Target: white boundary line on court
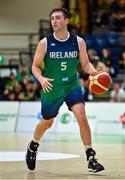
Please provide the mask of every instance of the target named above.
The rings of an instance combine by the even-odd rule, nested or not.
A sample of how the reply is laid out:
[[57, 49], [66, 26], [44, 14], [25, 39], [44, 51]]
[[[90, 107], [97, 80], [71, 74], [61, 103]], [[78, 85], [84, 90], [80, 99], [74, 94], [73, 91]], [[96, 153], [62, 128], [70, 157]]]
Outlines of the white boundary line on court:
[[[37, 160], [53, 160], [64, 159], [79, 158], [80, 156], [81, 155], [73, 154], [58, 153], [44, 152], [39, 152], [37, 158]], [[23, 161], [25, 160], [25, 156], [26, 152], [18, 151], [0, 151], [0, 161]]]

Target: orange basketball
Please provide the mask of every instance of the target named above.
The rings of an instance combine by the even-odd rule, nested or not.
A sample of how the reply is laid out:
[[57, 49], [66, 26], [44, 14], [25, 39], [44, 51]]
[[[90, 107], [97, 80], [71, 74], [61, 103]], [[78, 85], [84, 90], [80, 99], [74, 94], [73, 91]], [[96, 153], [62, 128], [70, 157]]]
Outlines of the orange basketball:
[[111, 83], [111, 79], [110, 75], [106, 72], [102, 72], [94, 76], [89, 75], [91, 76], [89, 76], [88, 83], [89, 91], [95, 94], [103, 94], [109, 90]]

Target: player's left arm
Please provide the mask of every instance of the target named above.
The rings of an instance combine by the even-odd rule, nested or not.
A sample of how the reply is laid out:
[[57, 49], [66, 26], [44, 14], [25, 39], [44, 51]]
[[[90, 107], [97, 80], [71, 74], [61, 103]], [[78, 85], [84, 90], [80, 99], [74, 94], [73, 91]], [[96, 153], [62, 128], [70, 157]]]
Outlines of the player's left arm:
[[86, 44], [84, 40], [82, 38], [78, 37], [79, 47], [79, 56], [81, 65], [83, 69], [86, 73], [94, 75], [98, 73], [98, 72], [94, 67], [89, 60], [86, 48]]

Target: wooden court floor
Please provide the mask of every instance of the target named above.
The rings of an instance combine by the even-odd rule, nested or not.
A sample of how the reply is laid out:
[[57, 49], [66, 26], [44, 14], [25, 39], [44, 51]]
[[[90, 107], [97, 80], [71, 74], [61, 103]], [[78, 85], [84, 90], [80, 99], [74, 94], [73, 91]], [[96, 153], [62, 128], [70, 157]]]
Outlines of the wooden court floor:
[[[39, 151], [40, 152], [60, 153], [75, 154], [79, 155], [81, 157], [70, 159], [48, 160], [43, 160], [37, 161], [37, 165], [36, 170], [32, 172], [28, 170], [26, 166], [24, 161], [0, 161], [0, 179], [4, 180], [10, 179], [14, 180], [25, 179], [29, 180], [30, 179], [34, 180], [45, 179], [74, 179], [93, 179], [91, 180], [99, 179], [103, 180], [108, 179], [125, 179], [125, 136], [93, 136], [93, 145], [97, 152], [97, 157], [101, 163], [105, 166], [105, 171], [98, 173], [93, 174], [87, 171], [87, 165], [85, 157], [84, 149], [79, 136], [77, 135], [60, 135], [48, 134], [44, 136], [40, 146]], [[9, 134], [11, 133], [0, 133], [0, 152], [9, 152], [13, 151], [18, 152], [25, 152], [27, 142], [31, 139], [32, 135], [28, 133], [17, 134], [15, 133]]]

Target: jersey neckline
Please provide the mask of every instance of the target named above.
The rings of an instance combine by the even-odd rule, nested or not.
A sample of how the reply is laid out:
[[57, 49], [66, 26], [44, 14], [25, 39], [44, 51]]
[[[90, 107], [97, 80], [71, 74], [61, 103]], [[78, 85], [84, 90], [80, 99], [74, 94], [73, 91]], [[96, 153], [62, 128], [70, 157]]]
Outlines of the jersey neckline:
[[57, 38], [55, 35], [55, 31], [53, 34], [54, 38], [58, 41], [63, 42], [67, 41], [69, 39], [70, 33], [68, 31], [68, 35], [67, 38], [62, 40]]

